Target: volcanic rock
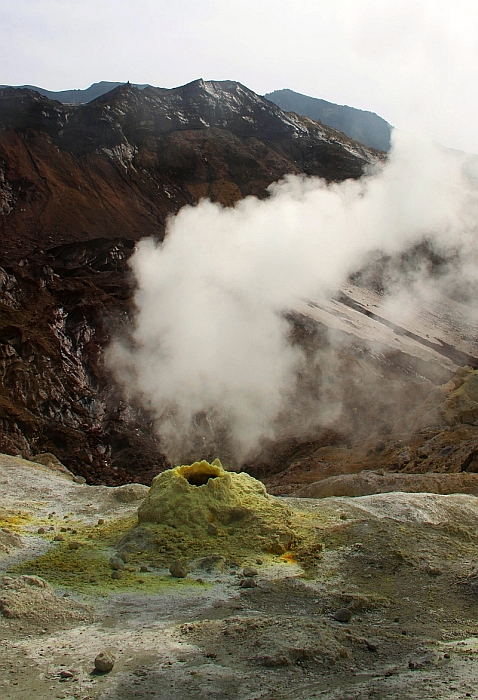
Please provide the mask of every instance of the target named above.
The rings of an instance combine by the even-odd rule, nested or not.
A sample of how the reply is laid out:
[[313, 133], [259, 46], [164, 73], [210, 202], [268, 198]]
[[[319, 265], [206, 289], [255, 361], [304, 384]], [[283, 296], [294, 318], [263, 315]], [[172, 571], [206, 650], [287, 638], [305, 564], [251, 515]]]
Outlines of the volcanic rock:
[[104, 651], [99, 653], [96, 657], [94, 661], [95, 669], [100, 672], [106, 673], [111, 671], [114, 667], [115, 659], [113, 655], [108, 652]]
[[186, 565], [181, 561], [177, 560], [172, 563], [169, 568], [170, 573], [173, 577], [178, 578], [186, 578], [188, 573], [188, 569]]
[[309, 498], [326, 498], [332, 496], [361, 496], [379, 493], [394, 492], [450, 494], [457, 493], [465, 493], [478, 496], [478, 474], [439, 474], [435, 473], [417, 474], [386, 473], [380, 474], [364, 471], [357, 474], [347, 474], [331, 477], [309, 485], [295, 492], [294, 496]]

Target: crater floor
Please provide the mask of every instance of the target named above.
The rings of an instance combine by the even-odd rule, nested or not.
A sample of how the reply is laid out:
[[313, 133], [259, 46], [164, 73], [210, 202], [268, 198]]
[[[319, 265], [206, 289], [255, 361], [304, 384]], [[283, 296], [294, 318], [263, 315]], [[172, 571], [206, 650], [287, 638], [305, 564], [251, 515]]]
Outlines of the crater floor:
[[[351, 498], [279, 499], [300, 518], [306, 519], [320, 543], [310, 552], [292, 548], [284, 554], [256, 551], [235, 562], [223, 555], [218, 537], [212, 531], [210, 553], [192, 559], [182, 550], [189, 572], [185, 578], [173, 578], [168, 571], [169, 559], [178, 555], [162, 542], [160, 556], [148, 549], [135, 551], [118, 578], [112, 578], [111, 558], [125, 532], [136, 526], [136, 512], [147, 490], [139, 486], [113, 488], [75, 483], [68, 475], [52, 471], [47, 467], [5, 455], [0, 457], [2, 504], [0, 511], [0, 570], [3, 575], [0, 594], [0, 689], [4, 700], [67, 698], [98, 700], [212, 698], [236, 700], [407, 698], [475, 698], [478, 667], [478, 576], [475, 572], [477, 539], [478, 502], [475, 496], [390, 493]], [[109, 674], [94, 672], [94, 657], [103, 650], [115, 654], [115, 666]]]

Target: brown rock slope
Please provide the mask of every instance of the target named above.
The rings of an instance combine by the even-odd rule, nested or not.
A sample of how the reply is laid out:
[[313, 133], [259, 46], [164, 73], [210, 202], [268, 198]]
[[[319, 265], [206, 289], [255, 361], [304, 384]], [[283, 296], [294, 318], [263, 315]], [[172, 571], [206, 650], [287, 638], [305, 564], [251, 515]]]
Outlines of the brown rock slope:
[[164, 466], [159, 443], [152, 431], [151, 417], [123, 400], [103, 364], [103, 351], [112, 333], [129, 320], [132, 289], [127, 263], [136, 241], [145, 236], [162, 237], [167, 216], [205, 196], [228, 205], [249, 194], [265, 197], [267, 186], [287, 173], [304, 173], [338, 181], [361, 175], [363, 167], [382, 155], [357, 144], [340, 133], [304, 118], [288, 114], [236, 82], [199, 82], [171, 90], [122, 86], [86, 105], [74, 107], [54, 102], [30, 90], [5, 88], [0, 93], [0, 450], [29, 457], [41, 452], [54, 452], [71, 470], [93, 482], [120, 483], [126, 480], [150, 481]]
[[[378, 420], [374, 423], [369, 437], [357, 431], [355, 442], [351, 436], [348, 444], [344, 444], [344, 436], [337, 435], [324, 446], [317, 442], [305, 443], [290, 453], [288, 467], [272, 475], [270, 466], [265, 481], [270, 491], [276, 494], [292, 494], [303, 497], [356, 496], [393, 491], [447, 493], [470, 493], [478, 496], [478, 424], [475, 419], [478, 411], [478, 371], [466, 366], [459, 369], [451, 380], [445, 384], [431, 388], [423, 382], [424, 400], [420, 401], [415, 397], [415, 406], [407, 411], [406, 403], [402, 403], [396, 422], [386, 426], [385, 434], [377, 433]], [[408, 392], [404, 381], [403, 392]]]

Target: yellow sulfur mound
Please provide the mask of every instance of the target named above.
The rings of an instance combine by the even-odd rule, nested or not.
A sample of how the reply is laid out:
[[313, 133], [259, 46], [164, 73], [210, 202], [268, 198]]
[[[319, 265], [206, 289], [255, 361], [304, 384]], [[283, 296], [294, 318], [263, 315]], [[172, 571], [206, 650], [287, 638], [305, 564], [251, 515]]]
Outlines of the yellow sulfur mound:
[[268, 494], [263, 484], [247, 474], [224, 471], [219, 459], [210, 464], [204, 461], [182, 466], [163, 472], [154, 479], [149, 492], [138, 511], [139, 524], [153, 524], [161, 526], [182, 536], [188, 541], [193, 537], [198, 545], [200, 540], [210, 541], [211, 532], [217, 535], [221, 540], [240, 537], [243, 546], [249, 542], [252, 547], [280, 553], [286, 551], [296, 539], [292, 527], [292, 512], [287, 506]]
[[270, 516], [286, 515], [288, 509], [268, 495], [263, 484], [247, 474], [226, 472], [218, 459], [211, 464], [203, 461], [165, 471], [155, 478], [148, 494], [138, 511], [138, 522], [153, 522], [181, 529], [195, 527], [202, 529], [207, 528], [210, 522], [226, 526], [239, 522], [248, 516], [252, 516], [267, 520]]

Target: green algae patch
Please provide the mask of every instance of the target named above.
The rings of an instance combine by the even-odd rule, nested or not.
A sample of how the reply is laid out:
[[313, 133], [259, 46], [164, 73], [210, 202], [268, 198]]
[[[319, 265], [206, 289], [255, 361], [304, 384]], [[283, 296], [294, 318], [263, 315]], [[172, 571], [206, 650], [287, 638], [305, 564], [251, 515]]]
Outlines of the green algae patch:
[[173, 586], [179, 586], [185, 588], [194, 586], [201, 587], [200, 583], [193, 579], [177, 580], [165, 575], [160, 575], [156, 572], [140, 573], [138, 566], [132, 563], [125, 566], [120, 579], [113, 579], [111, 575], [113, 571], [109, 563], [112, 552], [106, 548], [98, 549], [85, 548], [75, 551], [69, 550], [66, 544], [62, 543], [33, 560], [20, 564], [9, 571], [14, 574], [23, 574], [38, 576], [45, 580], [54, 588], [68, 589], [82, 594], [100, 596], [116, 592], [133, 591], [144, 593], [155, 593]]
[[112, 569], [108, 561], [114, 552], [114, 547], [119, 538], [130, 529], [136, 520], [135, 516], [128, 517], [109, 521], [102, 525], [81, 527], [75, 522], [76, 529], [69, 528], [60, 533], [62, 540], [57, 542], [53, 539], [58, 536], [58, 530], [45, 533], [44, 538], [49, 539], [52, 545], [48, 551], [37, 557], [24, 561], [10, 569], [11, 573], [33, 575], [43, 578], [52, 586], [72, 589], [81, 592], [95, 591], [97, 593], [106, 592], [124, 587], [136, 586], [137, 580], [141, 580], [137, 568], [130, 566], [119, 581], [111, 579]]
[[[114, 592], [135, 591], [147, 594], [160, 592], [174, 586], [185, 590], [195, 586], [204, 588], [204, 584], [193, 579], [177, 580], [153, 570], [140, 572], [141, 565], [151, 567], [152, 559], [140, 550], [126, 557], [127, 561], [119, 579], [112, 578], [113, 569], [110, 563], [110, 558], [116, 554], [118, 541], [137, 524], [137, 518], [134, 514], [118, 519], [109, 519], [101, 524], [85, 526], [77, 522], [71, 522], [67, 528], [64, 522], [59, 521], [63, 527], [44, 533], [42, 537], [50, 542], [51, 546], [48, 551], [36, 557], [22, 562], [10, 568], [9, 572], [14, 574], [39, 576], [55, 588], [67, 589], [86, 595], [107, 595]], [[55, 540], [60, 534], [61, 540]]]

